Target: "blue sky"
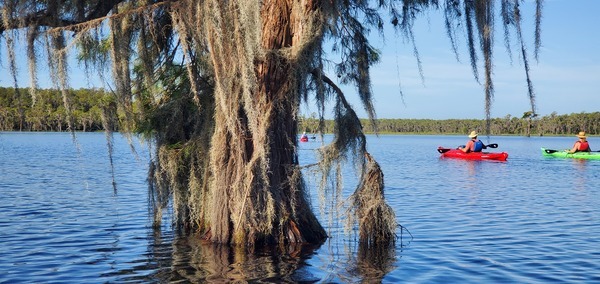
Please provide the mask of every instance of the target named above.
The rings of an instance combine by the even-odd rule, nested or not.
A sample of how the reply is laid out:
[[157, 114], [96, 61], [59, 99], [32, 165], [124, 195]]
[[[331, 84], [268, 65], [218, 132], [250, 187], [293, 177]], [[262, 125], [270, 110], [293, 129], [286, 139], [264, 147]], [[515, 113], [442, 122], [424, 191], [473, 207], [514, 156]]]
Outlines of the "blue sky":
[[[415, 38], [422, 62], [424, 81], [420, 77], [411, 45], [403, 43], [402, 39], [387, 35], [385, 44], [373, 44], [382, 51], [382, 61], [372, 69], [372, 82], [378, 118], [428, 118], [435, 119], [466, 118], [485, 119], [484, 104], [484, 88], [474, 80], [463, 34], [459, 36], [459, 63], [455, 58], [440, 15], [432, 12], [429, 17], [421, 17], [415, 26]], [[522, 6], [524, 19], [523, 29], [530, 67], [530, 73], [536, 95], [537, 111], [541, 116], [553, 113], [563, 114], [600, 111], [600, 17], [600, 0], [545, 0], [542, 21], [542, 44], [537, 63], [533, 55], [534, 48], [533, 23], [535, 8], [534, 1], [525, 1]], [[498, 26], [495, 33], [494, 74], [495, 97], [491, 111], [491, 117], [504, 117], [509, 114], [520, 118], [530, 107], [523, 64], [519, 56], [520, 50], [513, 48], [512, 64], [504, 45], [502, 26]], [[353, 96], [353, 90], [346, 88], [347, 95], [361, 117], [366, 117], [359, 100]], [[480, 81], [483, 82], [483, 66], [479, 63]], [[400, 84], [404, 97], [400, 95], [399, 88]], [[518, 44], [513, 38], [512, 45]]]
[[[422, 17], [415, 23], [415, 39], [423, 66], [424, 80], [420, 77], [411, 45], [404, 42], [402, 38], [395, 37], [391, 31], [387, 33], [385, 43], [381, 41], [374, 42], [374, 46], [382, 51], [381, 62], [372, 68], [372, 84], [377, 118], [428, 118], [433, 119], [466, 118], [485, 119], [483, 86], [475, 81], [466, 51], [465, 36], [459, 33], [459, 62], [455, 58], [445, 31], [441, 14], [429, 11], [428, 16]], [[541, 115], [548, 115], [553, 112], [560, 114], [600, 111], [600, 31], [600, 19], [596, 16], [600, 9], [600, 0], [545, 0], [542, 23], [542, 45], [537, 63], [533, 56], [533, 31], [534, 1], [525, 1], [521, 6], [524, 19], [523, 26], [537, 106], [537, 112]], [[491, 111], [491, 117], [503, 117], [507, 115], [520, 117], [530, 109], [523, 65], [518, 48], [513, 48], [512, 61], [507, 55], [502, 36], [502, 27], [498, 25], [495, 35], [494, 72], [495, 96]], [[73, 88], [88, 87], [103, 87], [97, 78], [87, 78], [74, 62], [71, 66], [70, 81]], [[0, 86], [11, 87], [13, 83], [7, 68], [6, 51], [3, 40], [0, 52]], [[19, 87], [28, 87], [28, 74], [24, 52], [22, 48], [18, 51]], [[360, 117], [367, 117], [353, 88], [344, 87], [344, 91]], [[51, 87], [42, 62], [38, 76], [41, 87]], [[316, 111], [315, 107], [303, 105], [302, 112], [307, 116]], [[481, 63], [479, 63], [480, 79], [483, 79]], [[518, 43], [513, 39], [513, 46]]]

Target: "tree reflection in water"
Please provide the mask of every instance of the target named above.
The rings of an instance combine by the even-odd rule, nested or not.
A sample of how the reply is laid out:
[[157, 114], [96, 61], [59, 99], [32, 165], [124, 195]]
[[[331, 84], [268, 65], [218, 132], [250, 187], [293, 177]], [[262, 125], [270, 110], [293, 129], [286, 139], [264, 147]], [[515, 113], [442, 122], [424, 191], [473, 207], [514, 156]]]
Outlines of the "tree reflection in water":
[[320, 245], [309, 245], [295, 244], [284, 247], [270, 246], [261, 247], [253, 251], [231, 246], [206, 242], [196, 235], [176, 237], [173, 243], [171, 273], [156, 276], [167, 282], [190, 282], [197, 283], [201, 282], [224, 283], [267, 282], [315, 282], [320, 280], [303, 269], [307, 266], [305, 261], [314, 255], [315, 251]]
[[[346, 251], [346, 255], [332, 256], [336, 260], [347, 259], [342, 266], [331, 272], [331, 263], [325, 263], [321, 266], [313, 264], [330, 258], [318, 254], [331, 253], [324, 250], [319, 250], [323, 245], [292, 244], [284, 247], [276, 246], [264, 246], [251, 251], [226, 245], [205, 242], [198, 235], [180, 236], [175, 235], [171, 241], [169, 235], [163, 236], [156, 231], [147, 265], [136, 267], [141, 271], [133, 272], [139, 276], [126, 278], [130, 280], [140, 280], [163, 283], [236, 283], [257, 282], [280, 283], [314, 283], [332, 280], [330, 281], [377, 283], [382, 281], [386, 274], [393, 270], [396, 259], [394, 246], [368, 246], [359, 243], [352, 249]], [[128, 274], [128, 272], [121, 271], [114, 274], [121, 275]], [[142, 270], [151, 272], [142, 276]], [[328, 239], [336, 243], [336, 239]], [[337, 246], [342, 244], [332, 244]]]
[[357, 269], [359, 276], [364, 282], [373, 283], [377, 283], [381, 282], [386, 274], [390, 272], [395, 268], [394, 264], [396, 260], [395, 253], [395, 246], [391, 245], [368, 245], [360, 243], [358, 247], [358, 254]]

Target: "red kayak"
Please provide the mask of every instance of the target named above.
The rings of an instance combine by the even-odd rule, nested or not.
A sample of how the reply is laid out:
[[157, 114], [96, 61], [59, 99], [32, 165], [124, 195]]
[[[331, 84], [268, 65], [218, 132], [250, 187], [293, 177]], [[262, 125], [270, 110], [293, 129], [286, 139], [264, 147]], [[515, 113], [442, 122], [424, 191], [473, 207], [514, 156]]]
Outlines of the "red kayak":
[[458, 149], [454, 149], [444, 148], [440, 146], [437, 150], [442, 154], [441, 157], [450, 158], [455, 158], [473, 160], [487, 160], [506, 161], [508, 157], [508, 153], [504, 152], [493, 153], [491, 152], [472, 152], [466, 153]]

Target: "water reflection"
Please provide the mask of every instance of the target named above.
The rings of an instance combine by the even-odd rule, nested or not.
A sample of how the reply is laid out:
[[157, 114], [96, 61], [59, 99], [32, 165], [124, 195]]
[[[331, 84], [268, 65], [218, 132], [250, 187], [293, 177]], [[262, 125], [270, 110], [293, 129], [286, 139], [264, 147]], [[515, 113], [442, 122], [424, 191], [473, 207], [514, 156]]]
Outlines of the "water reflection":
[[[354, 283], [352, 282], [381, 283], [386, 275], [395, 269], [396, 255], [396, 248], [394, 244], [383, 246], [369, 246], [361, 244], [355, 244], [352, 249], [339, 256], [347, 260], [338, 259], [345, 267], [331, 271], [329, 268], [336, 263], [314, 263], [319, 250], [324, 245], [296, 244], [284, 246], [266, 246], [251, 250], [207, 242], [195, 234], [184, 236], [163, 235], [155, 228], [152, 238], [153, 242], [149, 247], [147, 260], [133, 260], [139, 264], [102, 275], [103, 279], [121, 279], [118, 281], [172, 283], [246, 283], [250, 282], [283, 283], [315, 283], [324, 281]], [[339, 242], [331, 239], [327, 241]]]
[[[176, 236], [172, 242], [170, 255], [166, 255], [162, 249], [154, 250], [154, 257], [160, 267], [169, 270], [158, 271], [153, 275], [149, 276], [148, 280], [161, 282], [198, 283], [202, 282], [219, 283], [272, 282], [278, 283], [283, 282], [293, 283], [302, 282], [317, 282], [320, 278], [313, 276], [307, 268], [306, 260], [314, 256], [315, 251], [320, 245], [310, 245], [294, 244], [283, 247], [269, 246], [259, 248], [253, 251], [235, 247], [207, 242], [197, 235]], [[155, 238], [159, 243], [154, 247], [162, 242], [160, 238]]]
[[358, 260], [357, 265], [359, 277], [365, 282], [370, 283], [377, 283], [382, 281], [385, 276], [396, 268], [394, 264], [396, 260], [395, 251], [395, 247], [392, 245], [383, 245], [371, 246], [361, 243], [358, 250]]
[[587, 179], [585, 173], [586, 173], [588, 160], [580, 159], [572, 159], [573, 161], [574, 167], [576, 171], [575, 172], [574, 183], [575, 188], [580, 191], [584, 191], [585, 190], [587, 185], [588, 185]]
[[[330, 192], [322, 197], [326, 204], [319, 217], [331, 236], [324, 245], [311, 247], [266, 248], [256, 251], [237, 251], [229, 247], [202, 243], [197, 236], [180, 235], [171, 228], [167, 209], [161, 230], [154, 230], [145, 200], [148, 196], [145, 180], [148, 170], [131, 160], [126, 141], [117, 142], [115, 165], [118, 193], [114, 195], [103, 133], [83, 135], [84, 157], [79, 163], [68, 134], [1, 133], [0, 160], [0, 283], [171, 283], [281, 282], [296, 283], [437, 283], [600, 283], [597, 243], [600, 232], [600, 162], [569, 159], [545, 159], [539, 152], [539, 143], [555, 147], [566, 143], [566, 138], [523, 139], [508, 136], [500, 141], [513, 156], [507, 163], [438, 160], [438, 154], [422, 145], [436, 143], [445, 137], [417, 137], [413, 139], [385, 136], [374, 148], [375, 156], [385, 150], [382, 166], [386, 175], [386, 196], [401, 222], [415, 238], [406, 250], [401, 241], [393, 248], [361, 247], [353, 235], [344, 231], [343, 222], [328, 221], [342, 216], [336, 200], [337, 192]], [[311, 199], [318, 213], [319, 193], [312, 192]]]

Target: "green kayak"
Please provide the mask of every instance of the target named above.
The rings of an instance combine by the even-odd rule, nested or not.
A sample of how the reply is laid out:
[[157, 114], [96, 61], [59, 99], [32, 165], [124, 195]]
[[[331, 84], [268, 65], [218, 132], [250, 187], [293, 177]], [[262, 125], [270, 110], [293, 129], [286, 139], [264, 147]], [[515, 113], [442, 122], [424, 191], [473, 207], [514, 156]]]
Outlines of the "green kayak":
[[541, 148], [542, 153], [544, 157], [568, 158], [581, 159], [589, 159], [600, 160], [600, 152], [578, 152], [570, 154], [565, 150], [555, 150], [551, 149]]

